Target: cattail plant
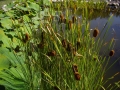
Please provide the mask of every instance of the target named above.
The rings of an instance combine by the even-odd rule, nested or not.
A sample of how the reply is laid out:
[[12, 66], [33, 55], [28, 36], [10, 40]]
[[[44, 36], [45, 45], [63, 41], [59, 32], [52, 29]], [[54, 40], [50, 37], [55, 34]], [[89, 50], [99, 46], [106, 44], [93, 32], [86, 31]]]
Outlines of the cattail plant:
[[99, 30], [98, 29], [94, 29], [93, 33], [93, 37], [97, 37], [99, 33]]
[[78, 72], [78, 66], [75, 64], [72, 65], [73, 70], [74, 74], [76, 72]]
[[75, 23], [77, 19], [76, 16], [73, 16], [72, 19], [72, 23]]
[[68, 42], [66, 50], [69, 52], [73, 51], [72, 50], [72, 45], [73, 44], [69, 43]]
[[56, 86], [52, 87], [55, 89], [52, 90], [61, 90]]
[[115, 53], [114, 49], [113, 51], [112, 49], [109, 53], [109, 56], [113, 56]]
[[80, 80], [81, 77], [79, 73], [77, 72], [75, 72], [74, 75], [76, 80]]
[[23, 39], [23, 42], [26, 43], [27, 43], [28, 40], [29, 42], [30, 37], [28, 33], [26, 33]]
[[81, 44], [80, 41], [77, 41], [77, 51], [79, 49]]
[[72, 26], [72, 22], [73, 21], [69, 20], [68, 25], [68, 29], [71, 30], [73, 25]]
[[59, 22], [62, 23], [63, 23], [65, 19], [63, 14], [60, 14], [60, 17]]
[[64, 38], [61, 42], [62, 42], [62, 46], [65, 48], [67, 48], [67, 42]]
[[56, 56], [56, 51], [54, 50], [51, 51], [46, 54], [49, 56]]

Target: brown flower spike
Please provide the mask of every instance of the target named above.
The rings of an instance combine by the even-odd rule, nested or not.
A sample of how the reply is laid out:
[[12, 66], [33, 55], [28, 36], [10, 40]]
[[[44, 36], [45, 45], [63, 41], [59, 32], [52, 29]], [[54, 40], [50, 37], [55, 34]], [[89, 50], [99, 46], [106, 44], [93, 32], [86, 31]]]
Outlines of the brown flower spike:
[[49, 56], [56, 56], [56, 52], [53, 50], [49, 52], [46, 54]]
[[67, 42], [64, 38], [62, 41], [62, 46], [65, 48], [67, 48]]
[[64, 22], [64, 15], [62, 14], [60, 14], [60, 21], [61, 23]]
[[66, 50], [69, 52], [73, 51], [72, 50], [72, 45], [73, 44], [69, 43], [68, 42]]
[[97, 37], [99, 33], [99, 30], [98, 29], [94, 29], [93, 33], [93, 37]]
[[77, 41], [77, 51], [79, 49], [81, 44], [80, 45], [80, 41]]
[[78, 72], [78, 68], [76, 64], [73, 64], [72, 69], [73, 67], [73, 71], [74, 73]]
[[61, 90], [56, 86], [52, 87], [55, 89], [53, 90]]
[[112, 49], [109, 53], [109, 56], [113, 56], [115, 53], [114, 49], [113, 51]]
[[77, 72], [74, 73], [75, 77], [76, 80], [80, 80], [80, 74]]
[[72, 21], [70, 20], [68, 24], [68, 28], [71, 29], [72, 29]]
[[26, 33], [24, 38], [23, 41], [25, 43], [30, 39], [29, 35], [30, 34]]
[[74, 15], [72, 18], [72, 22], [75, 23], [77, 19]]
[[37, 44], [37, 46], [39, 49], [43, 49], [45, 45], [44, 42], [39, 42], [41, 43]]

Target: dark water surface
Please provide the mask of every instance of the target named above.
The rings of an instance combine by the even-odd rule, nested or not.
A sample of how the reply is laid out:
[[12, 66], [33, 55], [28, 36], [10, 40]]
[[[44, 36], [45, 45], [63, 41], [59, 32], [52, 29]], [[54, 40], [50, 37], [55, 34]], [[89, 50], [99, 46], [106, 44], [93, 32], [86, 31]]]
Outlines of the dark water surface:
[[[115, 51], [115, 55], [111, 58], [109, 63], [108, 66], [108, 67], [114, 63], [116, 59], [120, 57], [120, 15], [116, 14], [115, 15], [114, 13], [112, 18], [111, 21], [112, 25], [111, 23], [109, 30], [107, 38], [108, 37], [106, 40], [106, 43], [108, 40], [108, 42], [113, 38], [115, 38], [116, 43], [114, 48], [113, 48]], [[105, 15], [104, 14], [108, 13], [108, 17], [103, 17], [99, 16], [94, 18], [91, 20], [90, 21], [90, 28], [93, 29], [97, 27], [99, 30], [102, 30], [103, 27], [108, 20], [111, 14], [112, 16], [112, 13], [110, 12], [106, 12], [102, 14], [104, 15], [102, 16], [107, 16]], [[105, 78], [109, 78], [111, 77], [118, 72], [120, 72], [120, 60], [119, 60], [111, 67], [113, 68], [111, 68], [106, 72], [105, 77]], [[110, 85], [108, 84], [111, 83], [113, 84], [115, 82], [120, 81], [120, 74], [117, 75], [113, 78], [115, 79], [110, 80], [109, 83], [108, 82], [106, 86]], [[98, 12], [100, 16], [100, 14], [102, 12]], [[116, 90], [120, 90], [120, 88], [118, 89]], [[109, 90], [108, 88], [107, 90]]]

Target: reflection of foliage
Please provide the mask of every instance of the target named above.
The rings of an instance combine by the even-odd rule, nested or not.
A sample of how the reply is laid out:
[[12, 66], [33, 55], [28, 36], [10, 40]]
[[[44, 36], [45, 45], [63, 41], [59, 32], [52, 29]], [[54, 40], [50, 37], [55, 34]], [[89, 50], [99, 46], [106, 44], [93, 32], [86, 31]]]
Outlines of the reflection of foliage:
[[[113, 10], [115, 11], [111, 11], [108, 9], [104, 10], [106, 9], [100, 10], [102, 9], [88, 9], [88, 13], [89, 13], [88, 19], [91, 20], [98, 18], [109, 18], [110, 17], [110, 13], [113, 13], [115, 15], [113, 16], [119, 17], [120, 15], [120, 13], [118, 9]], [[77, 12], [78, 15], [82, 15], [83, 11], [83, 9], [79, 9]]]

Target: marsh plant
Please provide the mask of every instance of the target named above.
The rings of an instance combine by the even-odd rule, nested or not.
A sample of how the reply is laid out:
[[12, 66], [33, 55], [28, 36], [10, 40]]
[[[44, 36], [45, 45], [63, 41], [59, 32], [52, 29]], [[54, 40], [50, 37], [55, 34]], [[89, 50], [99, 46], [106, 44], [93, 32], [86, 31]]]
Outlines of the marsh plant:
[[[104, 81], [104, 75], [106, 71], [106, 67], [109, 60], [115, 53], [114, 48], [114, 41], [115, 43], [114, 37], [108, 42], [107, 47], [102, 56], [100, 54], [101, 48], [105, 46], [104, 44], [106, 39], [107, 33], [108, 32], [112, 16], [111, 16], [108, 21], [101, 31], [96, 27], [91, 31], [89, 27], [88, 15], [87, 11], [87, 7], [83, 9], [82, 17], [80, 19], [75, 13], [71, 15], [71, 8], [67, 7], [67, 4], [64, 0], [63, 5], [66, 5], [63, 12], [59, 7], [56, 11], [52, 2], [44, 1], [37, 2], [33, 1], [27, 1], [16, 2], [8, 4], [5, 8], [10, 8], [6, 11], [2, 11], [1, 9], [0, 20], [0, 60], [1, 63], [0, 68], [0, 84], [5, 86], [6, 90], [99, 90], [103, 89], [105, 90], [104, 85], [107, 81]], [[115, 89], [114, 90], [118, 88], [119, 82], [112, 86], [108, 86]], [[108, 59], [105, 55], [109, 55]], [[101, 34], [104, 36], [100, 38]], [[104, 31], [103, 35], [101, 33]], [[104, 28], [107, 27], [107, 30]]]

